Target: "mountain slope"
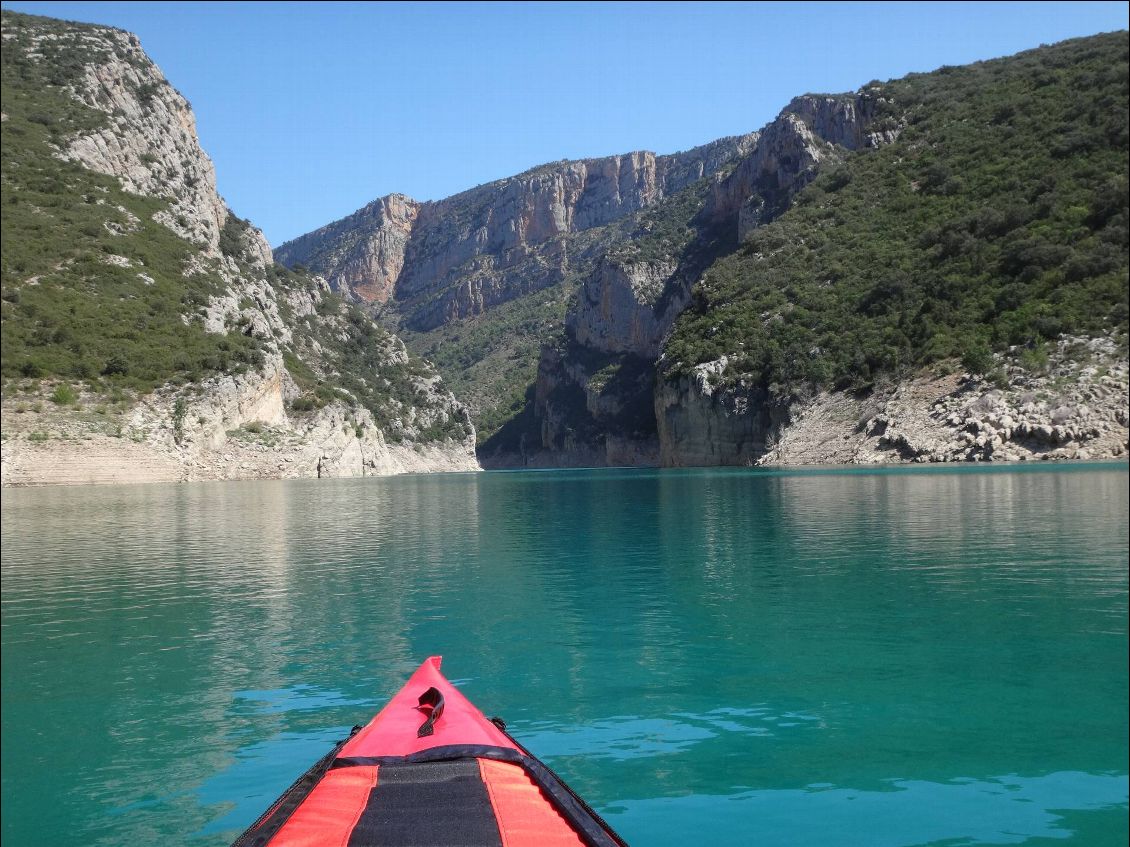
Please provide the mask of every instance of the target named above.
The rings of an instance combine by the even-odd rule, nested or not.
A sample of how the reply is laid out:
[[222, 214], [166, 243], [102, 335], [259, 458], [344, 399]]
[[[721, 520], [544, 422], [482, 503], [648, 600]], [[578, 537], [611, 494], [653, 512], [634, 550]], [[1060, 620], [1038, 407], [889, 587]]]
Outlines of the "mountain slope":
[[[1015, 57], [908, 77], [877, 86], [887, 114], [904, 128], [888, 145], [852, 153], [806, 188], [776, 220], [751, 228], [740, 250], [715, 264], [695, 287], [690, 306], [678, 319], [662, 353], [655, 410], [664, 463], [746, 463], [774, 456], [774, 445], [819, 394], [848, 391], [882, 406], [926, 365], [959, 363], [973, 375], [959, 390], [982, 397], [996, 389], [1002, 415], [1027, 425], [995, 437], [998, 451], [1018, 457], [1052, 454], [1067, 441], [1104, 443], [1101, 452], [1125, 449], [1125, 352], [1127, 321], [1127, 69], [1127, 34], [1114, 33], [1033, 50]], [[972, 413], [955, 423], [939, 383], [933, 434], [920, 445], [898, 444], [880, 428], [888, 458], [988, 458], [993, 449], [964, 439]], [[1082, 437], [1046, 437], [1058, 409], [1071, 409]], [[1091, 382], [1102, 388], [1101, 411], [1087, 410]], [[1059, 369], [1058, 387], [1048, 380], [1049, 362]], [[714, 427], [716, 444], [702, 437], [703, 427]], [[1064, 356], [1075, 350], [1081, 359], [1074, 368]], [[1114, 383], [1098, 385], [1113, 369]]]
[[[335, 286], [372, 307], [438, 364], [480, 421], [480, 458], [494, 464], [741, 464], [782, 457], [777, 447], [818, 397], [859, 413], [894, 401], [903, 382], [925, 379], [921, 367], [970, 371], [960, 391], [978, 397], [1019, 384], [1090, 384], [1090, 371], [1114, 373], [1114, 390], [1088, 437], [1117, 445], [1120, 423], [1108, 407], [1124, 395], [1127, 265], [1127, 35], [1115, 33], [1038, 49], [1018, 56], [865, 86], [854, 94], [798, 96], [763, 130], [668, 158], [644, 154], [548, 166], [428, 205], [393, 196], [279, 249], [279, 258], [325, 270]], [[983, 458], [986, 453], [947, 424], [936, 432], [937, 450], [871, 445], [857, 456]], [[1053, 410], [1082, 404], [1081, 396], [1044, 397], [1027, 412], [1031, 428], [1050, 431]], [[1023, 455], [1062, 454], [1065, 440], [1036, 440]], [[940, 372], [939, 397], [959, 390]], [[963, 405], [961, 421], [981, 419]]]
[[1047, 47], [1015, 58], [909, 77], [882, 85], [883, 94], [906, 127], [896, 141], [864, 155], [852, 156], [805, 191], [780, 220], [756, 230], [735, 256], [718, 263], [705, 277], [666, 350], [666, 373], [738, 352], [741, 344], [757, 348], [748, 367], [732, 359], [729, 369], [783, 384], [796, 380], [840, 387], [865, 385], [873, 373], [964, 354], [972, 349], [1035, 343], [1068, 332], [1102, 332], [1127, 323], [1127, 43], [1123, 35]]
[[507, 461], [504, 454], [538, 436], [544, 453], [535, 461], [625, 464], [654, 464], [660, 461], [657, 423], [654, 412], [655, 364], [675, 321], [687, 306], [693, 285], [714, 262], [735, 250], [742, 236], [782, 214], [822, 167], [836, 164], [854, 150], [873, 149], [893, 141], [901, 127], [889, 113], [889, 104], [876, 89], [851, 95], [799, 97], [757, 135], [752, 147], [725, 173], [667, 199], [641, 215], [639, 224], [603, 255], [572, 305], [558, 340], [543, 347], [532, 404], [525, 415], [500, 432], [481, 451], [493, 461]]
[[50, 481], [38, 471], [53, 453], [69, 455], [58, 481], [131, 478], [115, 457], [145, 451], [158, 478], [357, 474], [412, 469], [474, 467], [472, 426], [464, 409], [443, 390], [432, 368], [409, 354], [402, 343], [330, 293], [323, 280], [276, 266], [262, 234], [230, 212], [216, 191], [214, 169], [198, 143], [191, 109], [139, 47], [136, 37], [118, 30], [3, 12], [3, 277], [4, 483]]
[[755, 135], [727, 138], [681, 153], [663, 156], [642, 152], [596, 159], [553, 163], [434, 202], [420, 203], [398, 194], [379, 199], [354, 214], [278, 247], [275, 258], [290, 267], [305, 267], [326, 277], [333, 288], [355, 302], [366, 304], [415, 351], [435, 361], [457, 394], [471, 405], [478, 427], [488, 434], [524, 406], [526, 389], [534, 382], [539, 345], [561, 327], [566, 302], [593, 267], [598, 256], [630, 232], [636, 214], [723, 170], [754, 143]]

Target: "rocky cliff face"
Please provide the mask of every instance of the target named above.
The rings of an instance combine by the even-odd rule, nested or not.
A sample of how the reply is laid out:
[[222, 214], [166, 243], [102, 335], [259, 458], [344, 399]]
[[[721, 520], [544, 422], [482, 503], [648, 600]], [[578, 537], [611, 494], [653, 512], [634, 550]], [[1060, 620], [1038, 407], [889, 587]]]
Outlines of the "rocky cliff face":
[[[88, 227], [69, 258], [26, 280], [15, 266], [4, 266], [5, 323], [19, 324], [23, 286], [54, 287], [51, 272], [66, 272], [77, 259], [92, 268], [112, 267], [142, 300], [167, 279], [178, 279], [185, 290], [182, 324], [212, 336], [253, 339], [246, 364], [225, 366], [229, 350], [249, 348], [219, 343], [211, 376], [181, 374], [149, 394], [113, 389], [114, 401], [106, 399], [107, 382], [94, 380], [84, 389], [45, 373], [46, 382], [5, 381], [4, 406], [4, 484], [62, 481], [131, 481], [123, 462], [137, 463], [140, 479], [233, 478], [247, 476], [328, 476], [427, 470], [475, 469], [474, 430], [466, 411], [443, 387], [434, 371], [362, 314], [337, 304], [323, 280], [279, 270], [261, 232], [233, 215], [216, 190], [214, 167], [198, 143], [192, 110], [142, 51], [136, 36], [109, 28], [70, 24], [4, 12], [4, 43], [17, 59], [5, 68], [5, 78], [29, 101], [42, 96], [62, 118], [51, 117], [53, 156], [114, 179], [118, 188], [92, 182], [85, 194], [74, 190], [61, 201], [106, 210], [102, 227]], [[384, 241], [376, 240], [373, 268], [390, 276], [399, 273], [394, 223], [414, 215], [414, 205], [391, 198], [372, 213], [390, 221]], [[125, 205], [152, 211], [152, 218], [180, 239], [166, 252], [129, 238], [145, 223]], [[31, 344], [84, 343], [69, 331], [33, 338]], [[116, 252], [83, 256], [86, 242], [111, 241]], [[20, 182], [9, 179], [5, 161], [5, 203], [20, 192]], [[101, 283], [95, 269], [86, 282], [96, 297]], [[102, 371], [110, 383], [125, 367], [117, 364]], [[42, 246], [43, 254], [67, 245], [65, 239]], [[50, 169], [51, 151], [42, 152], [40, 169]], [[5, 114], [5, 131], [20, 128]], [[74, 184], [82, 174], [59, 173]], [[28, 147], [24, 157], [41, 155], [37, 147]], [[102, 410], [97, 416], [82, 411], [92, 405]], [[74, 448], [87, 440], [92, 450]], [[66, 452], [65, 463], [50, 460]], [[156, 202], [136, 204], [133, 196]]]
[[[593, 356], [578, 345], [566, 343], [562, 345], [548, 345], [541, 351], [532, 411], [538, 427], [535, 437], [527, 440], [522, 464], [536, 463], [551, 466], [656, 465], [659, 458], [659, 447], [651, 417], [647, 412], [655, 388], [654, 369], [650, 361], [631, 355]], [[491, 465], [514, 465], [513, 457], [489, 456]]]
[[770, 399], [764, 391], [724, 382], [725, 360], [698, 366], [692, 376], [661, 383], [655, 401], [663, 466], [714, 465], [791, 465], [1018, 461], [1120, 457], [1130, 449], [1127, 409], [1130, 396], [1126, 358], [1113, 338], [1063, 338], [1058, 342], [1046, 367], [1036, 372], [1025, 366], [1020, 349], [998, 357], [1004, 387], [967, 373], [925, 372], [899, 382], [886, 382], [865, 398], [845, 392], [822, 392], [810, 397]]
[[755, 228], [779, 216], [788, 206], [792, 198], [814, 178], [819, 168], [838, 161], [845, 152], [879, 146], [898, 138], [898, 125], [885, 129], [875, 128], [875, 113], [886, 102], [877, 93], [860, 92], [852, 95], [829, 96], [807, 95], [796, 98], [762, 132], [756, 146], [727, 177], [716, 183], [706, 214], [714, 220], [736, 222], [739, 241]]
[[651, 400], [655, 387], [655, 363], [666, 331], [685, 304], [684, 287], [670, 284], [679, 265], [673, 260], [634, 262], [605, 256], [584, 283], [566, 317], [563, 337], [558, 343], [544, 345], [539, 358], [532, 413], [538, 425], [538, 461], [545, 464], [654, 465], [660, 460]]
[[[117, 177], [126, 191], [170, 201], [159, 220], [184, 239], [201, 246], [206, 256], [219, 257], [219, 235], [230, 213], [217, 191], [214, 165], [199, 146], [194, 116], [188, 104], [144, 53], [135, 34], [100, 27], [81, 41], [93, 60], [84, 65], [82, 77], [73, 87], [73, 95], [86, 106], [110, 116], [104, 128], [73, 138], [62, 155], [100, 173]], [[255, 256], [261, 264], [269, 261], [269, 247], [261, 237], [255, 244]]]
[[[732, 249], [748, 232], [780, 215], [823, 166], [837, 162], [847, 151], [880, 145], [897, 137], [897, 128], [878, 132], [872, 125], [878, 95], [861, 93], [837, 97], [807, 96], [795, 98], [773, 122], [747, 138], [746, 151], [727, 174], [718, 174], [701, 203], [671, 203], [670, 216], [683, 215], [683, 224], [694, 232], [689, 241], [665, 242], [654, 258], [643, 259], [631, 240], [616, 245], [585, 280], [566, 318], [567, 345], [546, 347], [539, 366], [536, 414], [541, 423], [542, 445], [546, 450], [581, 450], [598, 453], [609, 432], [624, 440], [624, 409], [632, 409], [639, 418], [625, 428], [642, 436], [637, 454], [657, 457], [666, 465], [748, 464], [760, 457], [771, 421], [764, 397], [716, 393], [711, 387], [717, 363], [700, 366], [693, 375], [673, 384], [654, 384], [654, 367], [670, 329], [690, 299], [693, 284], [719, 250]], [[590, 361], [608, 368], [607, 356], [633, 357], [636, 369], [651, 374], [645, 390], [656, 392], [653, 403], [638, 403], [641, 381], [601, 386], [602, 404], [616, 406], [621, 431], [613, 431], [592, 401]], [[583, 394], [587, 414], [565, 413]], [[636, 232], [640, 244], [646, 243], [647, 229]]]
[[393, 296], [397, 282], [403, 269], [409, 240], [422, 205], [404, 195], [394, 194], [376, 200], [348, 217], [287, 243], [280, 250], [280, 260], [292, 265], [301, 264], [324, 273], [333, 288], [346, 293], [361, 302], [383, 304]]
[[687, 152], [663, 156], [647, 152], [546, 165], [517, 176], [491, 183], [440, 201], [418, 204], [398, 194], [381, 199], [350, 216], [278, 247], [276, 257], [286, 265], [301, 264], [325, 276], [334, 288], [357, 300], [393, 304], [412, 329], [425, 330], [484, 311], [519, 296], [559, 283], [577, 260], [569, 236], [609, 224], [653, 204], [719, 168], [750, 145], [750, 136], [723, 139]]
[[661, 464], [666, 467], [753, 465], [764, 455], [768, 437], [774, 426], [773, 408], [764, 391], [742, 385], [723, 388], [720, 381], [728, 361], [722, 360], [697, 366], [691, 375], [675, 381], [663, 381], [656, 386], [655, 408]]
[[661, 305], [660, 298], [665, 294], [678, 266], [674, 258], [651, 262], [626, 262], [606, 257], [600, 261], [595, 271], [585, 282], [574, 306], [567, 315], [565, 327], [575, 341], [594, 350], [609, 353], [628, 353], [653, 360], [658, 357], [663, 338], [685, 301], [682, 297], [676, 297]]

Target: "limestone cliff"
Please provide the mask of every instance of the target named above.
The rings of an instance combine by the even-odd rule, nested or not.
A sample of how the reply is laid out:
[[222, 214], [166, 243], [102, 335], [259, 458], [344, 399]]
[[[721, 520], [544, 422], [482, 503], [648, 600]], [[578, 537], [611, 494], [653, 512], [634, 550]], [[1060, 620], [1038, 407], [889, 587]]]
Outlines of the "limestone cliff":
[[397, 282], [403, 269], [408, 242], [422, 205], [404, 195], [394, 194], [376, 200], [349, 216], [289, 242], [279, 249], [279, 260], [291, 265], [301, 264], [323, 273], [335, 289], [344, 292], [362, 302], [383, 304], [393, 296]]
[[[674, 322], [690, 300], [693, 284], [719, 254], [732, 249], [752, 230], [784, 212], [794, 196], [812, 180], [822, 165], [837, 162], [848, 150], [876, 146], [897, 138], [897, 128], [877, 132], [873, 126], [874, 103], [883, 98], [864, 92], [840, 97], [807, 96], [795, 98], [773, 122], [749, 137], [745, 152], [726, 174], [719, 173], [696, 203], [690, 195], [660, 205], [653, 214], [681, 221], [687, 237], [658, 240], [652, 235], [657, 226], [640, 226], [631, 237], [613, 246], [585, 279], [565, 321], [566, 344], [545, 347], [539, 366], [535, 410], [545, 451], [576, 450], [599, 454], [609, 434], [617, 440], [608, 462], [625, 457], [624, 440], [638, 439], [636, 455], [654, 457], [666, 464], [725, 464], [746, 462], [769, 424], [761, 415], [750, 415], [750, 403], [738, 396], [719, 397], [708, 415], [698, 404], [681, 404], [694, 382], [703, 398], [714, 396], [704, 389], [714, 365], [705, 365], [678, 385], [654, 384], [654, 366]], [[609, 370], [611, 357], [638, 376], [625, 384], [600, 381], [602, 404], [592, 402], [593, 365]], [[684, 438], [699, 442], [696, 448], [684, 445], [680, 451], [658, 448]], [[654, 402], [640, 402], [640, 391], [657, 392]], [[615, 407], [615, 425], [601, 408]], [[575, 408], [581, 395], [587, 398], [583, 410]], [[629, 408], [636, 420], [623, 419]]]
[[[126, 191], [169, 200], [168, 208], [161, 213], [160, 221], [183, 238], [201, 246], [206, 256], [219, 257], [219, 235], [230, 213], [217, 191], [214, 165], [199, 146], [193, 114], [186, 100], [175, 90], [157, 66], [148, 59], [135, 35], [107, 28], [97, 28], [79, 39], [89, 55], [81, 76], [72, 87], [72, 94], [84, 105], [110, 116], [103, 128], [71, 138], [62, 155], [100, 173], [117, 177]], [[255, 242], [255, 256], [261, 264], [269, 261], [269, 247], [261, 237]]]
[[[292, 476], [333, 476], [476, 468], [472, 422], [431, 368], [361, 313], [339, 303], [322, 279], [279, 269], [261, 232], [232, 213], [217, 192], [214, 166], [198, 143], [192, 111], [128, 32], [4, 12], [4, 203], [16, 212], [5, 220], [3, 484]], [[131, 312], [104, 308], [99, 323], [73, 317], [88, 304], [68, 300], [78, 288], [95, 301], [113, 291], [114, 302], [141, 304]], [[186, 346], [182, 351], [147, 348], [146, 332]]]
[[399, 194], [383, 198], [348, 217], [278, 247], [276, 257], [287, 266], [301, 264], [325, 276], [334, 288], [357, 300], [392, 304], [412, 329], [427, 330], [456, 319], [478, 314], [509, 300], [560, 282], [577, 262], [571, 235], [606, 225], [653, 204], [717, 170], [751, 143], [750, 136], [723, 139], [682, 153], [661, 156], [647, 151], [603, 158], [550, 164], [437, 201], [419, 204]]
[[753, 229], [780, 215], [798, 191], [810, 182], [821, 166], [840, 160], [845, 152], [879, 146], [897, 139], [900, 127], [884, 120], [884, 128], [877, 127], [876, 112], [887, 102], [879, 92], [866, 90], [854, 94], [835, 96], [804, 95], [791, 101], [777, 118], [763, 130], [756, 147], [727, 177], [716, 183], [705, 214], [716, 220], [736, 220], [739, 242]]
[[629, 353], [653, 360], [658, 357], [663, 338], [682, 305], [679, 298], [671, 299], [661, 307], [658, 301], [665, 292], [678, 266], [674, 259], [645, 262], [627, 262], [606, 257], [599, 262], [596, 270], [585, 282], [575, 304], [566, 317], [566, 329], [578, 343], [596, 350], [611, 353]]
[[692, 376], [661, 383], [655, 399], [663, 466], [927, 463], [1105, 458], [1127, 455], [1129, 389], [1127, 361], [1115, 338], [1064, 338], [1057, 342], [1047, 366], [1035, 371], [1023, 363], [1023, 350], [1014, 349], [998, 357], [1003, 377], [1000, 385], [967, 372], [932, 369], [898, 381], [885, 382], [867, 397], [836, 390], [803, 397], [773, 397], [755, 385], [725, 382], [726, 360], [699, 365]]
[[666, 467], [752, 465], [764, 454], [769, 434], [773, 426], [772, 405], [763, 391], [744, 384], [721, 391], [717, 382], [728, 364], [722, 360], [697, 366], [692, 374], [676, 381], [666, 380], [657, 385], [655, 408], [661, 464]]

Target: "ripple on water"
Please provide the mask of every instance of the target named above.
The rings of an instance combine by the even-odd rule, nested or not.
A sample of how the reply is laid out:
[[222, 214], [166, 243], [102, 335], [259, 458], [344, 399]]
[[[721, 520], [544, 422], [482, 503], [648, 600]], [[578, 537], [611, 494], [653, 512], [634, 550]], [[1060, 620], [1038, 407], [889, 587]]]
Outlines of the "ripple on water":
[[576, 756], [620, 761], [681, 753], [699, 743], [729, 735], [770, 738], [790, 732], [823, 727], [823, 719], [811, 714], [796, 712], [775, 712], [769, 706], [744, 708], [722, 707], [702, 713], [675, 712], [663, 717], [615, 716], [582, 724], [551, 724], [535, 721], [514, 722], [510, 728], [529, 749], [536, 751], [539, 757], [550, 759]]
[[[817, 783], [798, 790], [756, 790], [721, 796], [695, 795], [614, 802], [602, 810], [613, 824], [634, 831], [640, 844], [740, 843], [745, 835], [764, 847], [827, 847], [909, 847], [926, 844], [1021, 844], [1033, 838], [1067, 839], [1083, 828], [1099, 835], [1098, 844], [1124, 830], [1124, 812], [1128, 798], [1128, 775], [1057, 772], [1035, 777], [1005, 776], [982, 779], [956, 779], [944, 782], [890, 779], [886, 790], [860, 790]], [[1095, 821], [1078, 813], [1113, 811], [1112, 816]]]

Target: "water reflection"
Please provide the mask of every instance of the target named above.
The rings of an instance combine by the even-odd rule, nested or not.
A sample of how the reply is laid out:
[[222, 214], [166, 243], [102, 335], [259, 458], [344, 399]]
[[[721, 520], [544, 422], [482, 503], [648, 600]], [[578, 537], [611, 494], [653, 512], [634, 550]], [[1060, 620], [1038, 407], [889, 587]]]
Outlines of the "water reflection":
[[[805, 826], [825, 815], [857, 834], [883, 815], [931, 820], [935, 804], [990, 816], [999, 805], [1017, 832], [1070, 834], [1055, 809], [1105, 809], [1127, 759], [1127, 475], [1120, 469], [801, 474], [731, 471], [526, 473], [3, 492], [3, 837], [15, 843], [162, 841], [196, 832], [200, 844], [223, 844], [350, 725], [368, 719], [426, 655], [442, 653], [448, 671], [486, 712], [506, 716], [514, 732], [606, 811], [636, 844], [680, 843], [679, 832], [763, 820], [756, 837], [771, 844], [778, 806]], [[997, 839], [996, 830], [900, 829], [888, 821], [889, 844], [911, 837]], [[1069, 806], [1029, 804], [1031, 819], [1013, 809], [1052, 791], [1072, 792]], [[1045, 774], [1015, 783], [991, 774]]]

